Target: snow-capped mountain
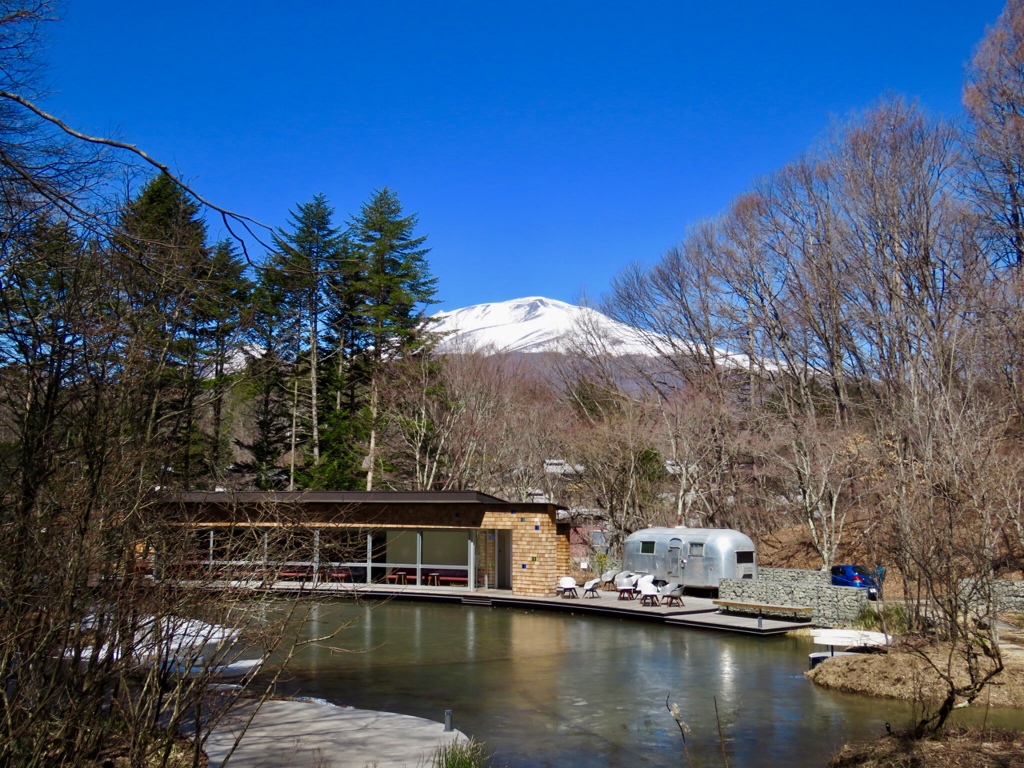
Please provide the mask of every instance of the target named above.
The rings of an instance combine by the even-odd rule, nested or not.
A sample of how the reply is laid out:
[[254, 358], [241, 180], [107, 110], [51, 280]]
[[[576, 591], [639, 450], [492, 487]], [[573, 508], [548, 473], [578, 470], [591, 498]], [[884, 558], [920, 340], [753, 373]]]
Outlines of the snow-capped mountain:
[[650, 355], [654, 352], [634, 328], [618, 322], [592, 309], [541, 297], [529, 297], [502, 302], [487, 303], [435, 314], [431, 330], [444, 336], [438, 347], [441, 352], [491, 349], [504, 352], [563, 352], [588, 332], [596, 331], [606, 349], [613, 355]]

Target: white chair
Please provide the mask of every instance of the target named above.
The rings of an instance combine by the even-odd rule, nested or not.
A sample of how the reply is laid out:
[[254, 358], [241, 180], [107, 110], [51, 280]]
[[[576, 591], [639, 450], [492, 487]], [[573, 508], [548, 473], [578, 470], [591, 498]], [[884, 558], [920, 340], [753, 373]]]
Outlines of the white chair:
[[660, 588], [659, 592], [662, 605], [667, 605], [671, 606], [675, 603], [682, 608], [683, 604], [682, 600], [683, 588], [679, 582], [669, 582]]
[[615, 585], [618, 592], [618, 600], [632, 600], [635, 595], [635, 587], [636, 577], [632, 574], [628, 572], [624, 572], [615, 577]]
[[598, 587], [602, 581], [599, 577], [586, 582], [584, 585], [584, 597], [600, 598], [600, 594], [598, 591]]
[[660, 603], [660, 594], [658, 588], [652, 583], [653, 581], [642, 581], [637, 585], [641, 596], [640, 601], [641, 605], [649, 607], [657, 607]]
[[615, 580], [620, 572], [616, 568], [603, 573], [601, 577], [601, 585], [610, 588], [615, 588]]
[[564, 577], [560, 579], [558, 590], [556, 590], [556, 594], [560, 594], [562, 598], [576, 598], [578, 597], [576, 580], [571, 577]]

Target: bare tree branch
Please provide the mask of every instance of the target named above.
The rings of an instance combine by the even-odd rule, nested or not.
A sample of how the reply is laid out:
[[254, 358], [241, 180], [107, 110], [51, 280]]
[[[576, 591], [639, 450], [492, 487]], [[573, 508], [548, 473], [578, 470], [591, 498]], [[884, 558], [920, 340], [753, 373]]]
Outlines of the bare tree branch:
[[[43, 110], [30, 100], [18, 94], [5, 90], [0, 90], [0, 96], [25, 108], [41, 119], [55, 126], [71, 137], [89, 143], [122, 150], [133, 154], [169, 177], [182, 189], [204, 206], [218, 213], [231, 236], [239, 242], [247, 259], [251, 262], [244, 240], [232, 226], [232, 221], [241, 225], [250, 236], [264, 247], [270, 249], [270, 245], [257, 234], [257, 230], [274, 231], [271, 227], [251, 217], [224, 208], [203, 197], [171, 171], [169, 167], [133, 144], [109, 138], [92, 136], [72, 128], [59, 118]], [[22, 177], [48, 199], [67, 203], [66, 195], [60, 195], [48, 186], [41, 186], [37, 179], [10, 158], [4, 160]], [[85, 215], [85, 211], [75, 205], [75, 210]]]

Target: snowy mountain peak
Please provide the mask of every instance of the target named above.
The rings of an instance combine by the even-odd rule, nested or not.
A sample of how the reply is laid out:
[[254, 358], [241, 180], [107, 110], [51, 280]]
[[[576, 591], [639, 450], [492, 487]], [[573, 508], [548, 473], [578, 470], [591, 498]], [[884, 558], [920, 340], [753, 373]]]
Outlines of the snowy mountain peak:
[[493, 303], [487, 303], [435, 314], [431, 331], [445, 335], [438, 348], [441, 352], [481, 349], [509, 352], [564, 352], [574, 336], [578, 336], [584, 328], [598, 331], [612, 354], [621, 355], [633, 354], [648, 355], [653, 353], [637, 331], [594, 310], [547, 298], [534, 296]]

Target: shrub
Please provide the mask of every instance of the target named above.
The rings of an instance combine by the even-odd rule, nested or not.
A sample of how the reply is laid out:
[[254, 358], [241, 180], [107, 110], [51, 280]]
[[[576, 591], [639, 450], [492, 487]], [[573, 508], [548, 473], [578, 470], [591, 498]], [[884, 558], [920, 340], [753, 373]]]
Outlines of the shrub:
[[432, 768], [487, 768], [490, 764], [490, 757], [486, 752], [483, 744], [473, 739], [466, 741], [454, 741], [439, 746], [433, 756]]
[[859, 629], [878, 631], [884, 631], [890, 634], [902, 634], [907, 632], [909, 627], [908, 619], [903, 606], [896, 604], [887, 604], [877, 608], [871, 605], [866, 606], [856, 618], [853, 624]]

